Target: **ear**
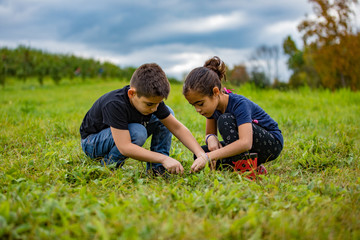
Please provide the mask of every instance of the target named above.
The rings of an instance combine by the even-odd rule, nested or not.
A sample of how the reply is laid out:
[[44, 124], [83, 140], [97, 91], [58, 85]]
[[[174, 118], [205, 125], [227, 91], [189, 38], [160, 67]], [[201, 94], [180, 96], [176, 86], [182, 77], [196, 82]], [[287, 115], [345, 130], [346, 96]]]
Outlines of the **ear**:
[[218, 87], [214, 87], [213, 90], [213, 95], [216, 96], [220, 95], [220, 91]]
[[134, 88], [130, 88], [127, 93], [128, 93], [128, 96], [130, 99], [136, 95], [136, 90]]

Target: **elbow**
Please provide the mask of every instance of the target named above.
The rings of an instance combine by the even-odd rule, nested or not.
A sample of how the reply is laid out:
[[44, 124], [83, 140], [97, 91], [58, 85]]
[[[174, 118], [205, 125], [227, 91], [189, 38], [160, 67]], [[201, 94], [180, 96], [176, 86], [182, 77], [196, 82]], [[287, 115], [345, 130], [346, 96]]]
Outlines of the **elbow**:
[[131, 157], [130, 154], [131, 156], [131, 151], [129, 150], [130, 148], [125, 147], [127, 146], [118, 147], [117, 145], [117, 148], [122, 155], [127, 157]]
[[250, 141], [246, 141], [244, 144], [245, 151], [250, 151], [252, 148], [253, 143], [252, 140]]
[[128, 156], [128, 154], [126, 150], [124, 149], [122, 149], [118, 148], [118, 149], [121, 155], [122, 154], [124, 156]]
[[252, 139], [247, 140], [243, 139], [241, 140], [239, 140], [238, 143], [238, 149], [241, 149], [241, 152], [246, 152], [251, 150], [252, 148], [253, 143]]

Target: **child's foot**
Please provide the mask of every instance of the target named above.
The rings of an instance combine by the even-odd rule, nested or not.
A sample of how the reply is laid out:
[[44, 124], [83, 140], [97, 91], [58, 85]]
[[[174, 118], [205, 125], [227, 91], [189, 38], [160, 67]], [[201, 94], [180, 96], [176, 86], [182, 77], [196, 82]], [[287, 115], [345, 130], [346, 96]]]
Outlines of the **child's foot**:
[[246, 154], [242, 159], [235, 161], [231, 162], [234, 164], [234, 171], [238, 172], [239, 173], [252, 181], [254, 181], [256, 178], [258, 166], [257, 168], [257, 153], [249, 153], [251, 154]]
[[264, 165], [263, 167], [262, 163], [257, 169], [257, 173], [260, 175], [266, 175], [268, 173], [265, 167]]
[[154, 167], [151, 169], [151, 173], [149, 174], [152, 174], [154, 176], [160, 176], [166, 178], [170, 177], [170, 174], [162, 165], [158, 165], [160, 166]]

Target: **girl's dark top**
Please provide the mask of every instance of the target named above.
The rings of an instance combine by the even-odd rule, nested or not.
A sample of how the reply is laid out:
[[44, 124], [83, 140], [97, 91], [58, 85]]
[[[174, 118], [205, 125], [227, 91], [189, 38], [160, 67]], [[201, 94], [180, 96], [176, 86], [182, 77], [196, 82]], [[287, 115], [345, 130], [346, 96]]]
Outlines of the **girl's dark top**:
[[[258, 105], [242, 95], [238, 95], [233, 93], [229, 93], [229, 101], [225, 113], [230, 113], [234, 115], [236, 119], [238, 127], [239, 126], [245, 123], [250, 123], [254, 121], [252, 120], [257, 120], [257, 124], [263, 128], [271, 133], [276, 139], [280, 141], [280, 142], [283, 147], [283, 137], [276, 121], [275, 121]], [[216, 110], [210, 118], [214, 119], [218, 119], [222, 113], [220, 111]]]
[[[106, 93], [97, 100], [86, 114], [81, 125], [80, 130], [81, 138], [84, 139], [91, 134], [97, 133], [106, 128], [112, 127], [117, 129], [128, 130], [128, 123], [138, 123], [146, 126], [150, 120], [152, 114], [148, 115], [143, 115], [132, 106], [127, 93], [131, 86], [128, 85], [123, 88]], [[163, 101], [162, 101], [154, 113], [157, 118], [163, 119], [169, 116], [170, 112]]]

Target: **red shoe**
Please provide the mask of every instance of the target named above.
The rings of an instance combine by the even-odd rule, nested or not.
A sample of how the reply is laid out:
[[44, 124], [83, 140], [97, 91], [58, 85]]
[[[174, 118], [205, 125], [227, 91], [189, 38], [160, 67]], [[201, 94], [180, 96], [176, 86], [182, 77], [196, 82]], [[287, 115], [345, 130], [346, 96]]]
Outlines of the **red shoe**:
[[234, 166], [234, 171], [239, 172], [239, 174], [241, 174], [251, 180], [255, 180], [256, 179], [257, 167], [257, 153], [252, 153], [245, 155], [245, 159], [239, 160], [235, 162], [233, 162]]
[[257, 175], [265, 175], [268, 173], [264, 165], [257, 166], [257, 153], [251, 153], [246, 155], [245, 154], [245, 159], [239, 160], [235, 162], [231, 162], [234, 164], [234, 171], [235, 171], [247, 178], [253, 181], [261, 177]]

